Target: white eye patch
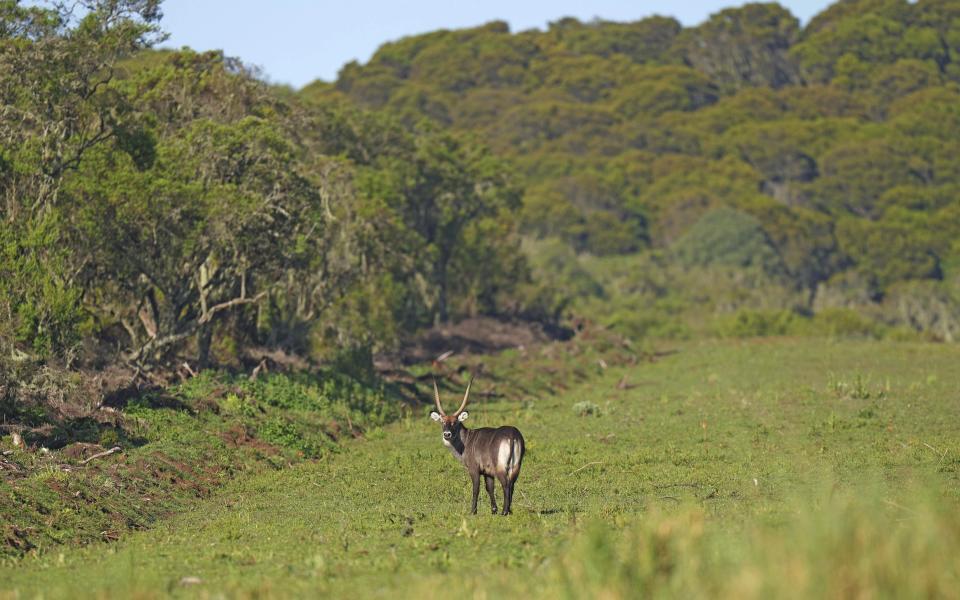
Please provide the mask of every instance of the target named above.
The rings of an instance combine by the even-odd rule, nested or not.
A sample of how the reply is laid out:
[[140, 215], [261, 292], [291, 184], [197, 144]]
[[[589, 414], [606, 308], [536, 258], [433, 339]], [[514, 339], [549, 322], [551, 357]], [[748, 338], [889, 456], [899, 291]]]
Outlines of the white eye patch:
[[437, 412], [431, 412], [430, 415], [431, 419], [435, 421], [440, 421], [441, 417]]
[[462, 412], [458, 417], [458, 421], [462, 422], [468, 418], [468, 412]]

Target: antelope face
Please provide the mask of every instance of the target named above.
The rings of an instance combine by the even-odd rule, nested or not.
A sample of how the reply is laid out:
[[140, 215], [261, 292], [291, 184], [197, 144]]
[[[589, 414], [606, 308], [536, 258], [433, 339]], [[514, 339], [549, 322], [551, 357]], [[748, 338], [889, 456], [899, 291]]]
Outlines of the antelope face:
[[462, 428], [462, 422], [468, 418], [468, 413], [465, 411], [453, 416], [442, 415], [435, 411], [430, 413], [431, 418], [441, 424], [442, 436], [444, 444], [450, 446], [451, 440], [459, 438], [460, 429]]
[[470, 388], [473, 380], [472, 376], [467, 386], [462, 403], [456, 411], [451, 415], [447, 415], [441, 406], [439, 390], [436, 381], [433, 382], [434, 392], [434, 398], [437, 411], [430, 412], [431, 418], [435, 421], [440, 422], [442, 430], [442, 438], [445, 445], [459, 452], [463, 451], [462, 444], [460, 441], [460, 431], [462, 427], [461, 423], [468, 417], [468, 413], [464, 410], [467, 404], [469, 396]]

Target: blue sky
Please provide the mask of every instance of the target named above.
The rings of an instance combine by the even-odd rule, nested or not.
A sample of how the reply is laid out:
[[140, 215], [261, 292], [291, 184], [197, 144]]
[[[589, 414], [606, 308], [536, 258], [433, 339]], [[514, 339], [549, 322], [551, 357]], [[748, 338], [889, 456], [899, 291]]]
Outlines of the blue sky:
[[[508, 21], [512, 31], [544, 27], [549, 22], [568, 15], [587, 21], [595, 17], [619, 21], [635, 20], [655, 14], [675, 17], [687, 26], [698, 24], [721, 9], [742, 4], [731, 0], [698, 0], [685, 2], [658, 0], [639, 2], [596, 0], [589, 2], [566, 0], [419, 0], [403, 2], [380, 0], [342, 0], [337, 2], [298, 0], [165, 0], [163, 27], [171, 35], [164, 47], [188, 46], [198, 50], [220, 49], [262, 69], [268, 80], [300, 87], [316, 79], [334, 80], [341, 65], [352, 60], [366, 61], [380, 44], [405, 36], [445, 28], [451, 29], [477, 25], [496, 19]], [[804, 22], [831, 3], [825, 0], [791, 0], [780, 2]]]

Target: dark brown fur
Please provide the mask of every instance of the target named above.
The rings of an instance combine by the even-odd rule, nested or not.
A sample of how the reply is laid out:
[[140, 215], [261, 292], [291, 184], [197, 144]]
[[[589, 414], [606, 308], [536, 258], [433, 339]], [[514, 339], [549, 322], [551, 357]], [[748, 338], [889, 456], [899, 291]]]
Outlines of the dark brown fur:
[[[504, 426], [496, 428], [481, 428], [473, 430], [464, 427], [457, 416], [441, 416], [440, 420], [444, 434], [444, 443], [455, 457], [464, 465], [472, 481], [472, 498], [471, 513], [476, 514], [478, 501], [480, 477], [484, 477], [487, 491], [491, 501], [492, 514], [497, 514], [494, 478], [500, 481], [504, 496], [503, 516], [510, 514], [515, 483], [519, 475], [525, 448], [524, 439], [519, 430], [511, 426]], [[447, 433], [451, 434], [447, 440]]]

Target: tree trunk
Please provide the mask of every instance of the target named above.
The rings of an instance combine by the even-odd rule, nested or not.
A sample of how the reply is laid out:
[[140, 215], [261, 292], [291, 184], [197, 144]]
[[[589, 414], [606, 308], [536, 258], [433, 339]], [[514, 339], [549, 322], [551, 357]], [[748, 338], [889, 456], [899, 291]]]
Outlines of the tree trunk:
[[207, 368], [209, 364], [210, 352], [212, 341], [213, 328], [210, 324], [201, 328], [197, 334], [198, 356], [198, 370]]
[[438, 294], [436, 312], [434, 318], [434, 325], [439, 325], [447, 323], [449, 319], [448, 300], [447, 261], [443, 257], [438, 264], [437, 269], [437, 278]]

